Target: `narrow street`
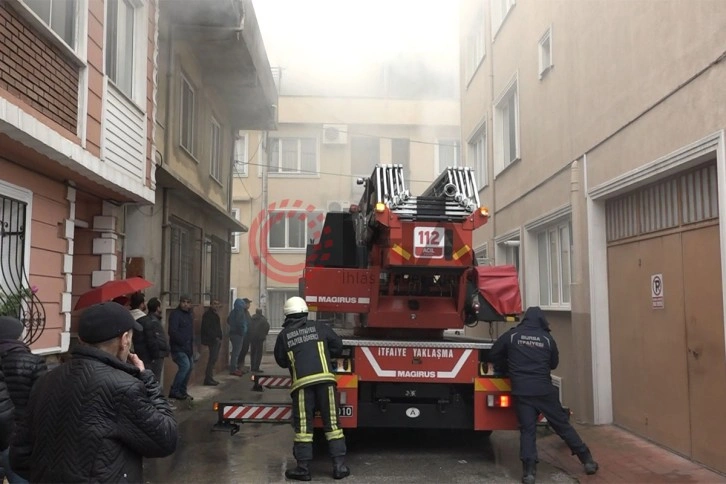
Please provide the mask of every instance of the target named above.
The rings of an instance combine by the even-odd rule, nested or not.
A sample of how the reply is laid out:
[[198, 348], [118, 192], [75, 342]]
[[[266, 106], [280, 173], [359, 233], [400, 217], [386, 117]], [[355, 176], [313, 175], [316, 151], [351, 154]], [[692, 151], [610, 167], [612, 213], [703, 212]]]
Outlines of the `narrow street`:
[[[219, 387], [192, 387], [189, 392], [196, 397], [192, 409], [177, 403], [181, 439], [176, 452], [166, 459], [146, 459], [144, 467], [146, 483], [189, 482], [262, 483], [285, 482], [284, 473], [288, 466], [295, 464], [292, 455], [293, 430], [289, 424], [243, 424], [239, 433], [233, 436], [226, 432], [212, 432], [211, 428], [217, 419], [211, 405], [215, 399], [233, 399], [270, 402], [285, 401], [287, 391], [266, 389], [263, 393], [252, 392], [248, 373], [242, 378], [221, 374], [215, 377], [222, 383]], [[354, 433], [348, 437], [348, 462], [353, 474], [343, 482], [358, 483], [393, 482], [404, 483], [438, 482], [465, 483], [513, 483], [521, 481], [521, 465], [518, 459], [518, 433], [513, 431], [496, 432], [488, 439], [472, 432], [368, 430]], [[312, 467], [313, 481], [332, 481], [330, 462], [322, 435]], [[574, 483], [578, 481], [545, 462], [538, 465], [538, 482]], [[263, 367], [266, 374], [283, 374], [271, 361], [271, 355], [266, 355]]]

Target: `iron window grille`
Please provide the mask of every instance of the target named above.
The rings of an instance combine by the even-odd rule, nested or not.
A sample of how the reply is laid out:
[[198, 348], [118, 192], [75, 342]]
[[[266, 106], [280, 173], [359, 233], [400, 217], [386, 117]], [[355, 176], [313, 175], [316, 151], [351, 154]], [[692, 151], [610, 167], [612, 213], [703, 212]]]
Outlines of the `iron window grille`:
[[26, 229], [27, 203], [0, 195], [0, 253], [2, 257], [0, 261], [0, 315], [15, 317], [22, 321], [25, 327], [23, 341], [29, 345], [38, 340], [43, 332], [46, 324], [46, 315], [44, 307], [36, 293], [38, 289], [29, 282], [25, 265], [26, 253]]

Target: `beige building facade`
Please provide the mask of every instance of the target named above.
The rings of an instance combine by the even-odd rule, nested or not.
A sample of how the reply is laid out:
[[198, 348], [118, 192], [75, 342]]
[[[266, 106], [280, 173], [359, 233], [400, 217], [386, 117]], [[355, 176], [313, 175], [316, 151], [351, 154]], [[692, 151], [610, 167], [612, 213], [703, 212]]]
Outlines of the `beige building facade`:
[[720, 410], [726, 405], [726, 366], [723, 286], [726, 237], [724, 219], [726, 177], [724, 83], [726, 79], [726, 4], [719, 1], [638, 1], [466, 0], [461, 2], [461, 124], [463, 156], [467, 165], [485, 169], [481, 198], [494, 216], [478, 235], [478, 255], [495, 263], [517, 263], [525, 306], [538, 305], [546, 309], [561, 351], [561, 367], [553, 372], [564, 402], [574, 409], [576, 420], [619, 425], [724, 473], [726, 418]]
[[411, 193], [418, 193], [427, 187], [444, 166], [459, 164], [459, 104], [453, 97], [433, 99], [411, 99], [367, 97], [285, 96], [282, 90], [279, 102], [279, 126], [276, 131], [247, 133], [243, 144], [239, 146], [234, 191], [234, 209], [242, 220], [250, 220], [249, 232], [236, 235], [237, 252], [232, 257], [232, 289], [240, 297], [250, 297], [254, 308], [261, 306], [271, 322], [271, 341], [283, 322], [282, 307], [286, 298], [298, 294], [298, 282], [304, 267], [306, 243], [319, 238], [327, 211], [347, 210], [361, 200], [362, 189], [356, 182], [357, 178], [370, 176], [376, 163], [399, 163], [405, 165]]

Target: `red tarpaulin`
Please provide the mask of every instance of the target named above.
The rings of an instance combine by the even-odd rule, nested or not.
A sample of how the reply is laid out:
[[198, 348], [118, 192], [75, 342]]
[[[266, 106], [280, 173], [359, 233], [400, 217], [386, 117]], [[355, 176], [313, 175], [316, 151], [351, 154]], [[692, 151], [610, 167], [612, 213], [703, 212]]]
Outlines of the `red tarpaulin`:
[[522, 310], [522, 304], [516, 267], [512, 265], [504, 265], [500, 266], [478, 266], [474, 268], [476, 272], [476, 283], [479, 291], [483, 298], [501, 315], [510, 315], [521, 314]]

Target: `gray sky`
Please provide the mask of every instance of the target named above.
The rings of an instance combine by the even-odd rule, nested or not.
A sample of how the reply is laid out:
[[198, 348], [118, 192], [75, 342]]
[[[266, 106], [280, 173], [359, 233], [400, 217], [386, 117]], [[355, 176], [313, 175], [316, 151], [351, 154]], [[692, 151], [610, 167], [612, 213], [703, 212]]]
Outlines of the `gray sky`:
[[254, 5], [271, 65], [284, 67], [283, 78], [303, 76], [317, 80], [354, 78], [364, 66], [393, 60], [413, 54], [421, 54], [431, 66], [447, 70], [458, 69], [458, 0], [253, 0]]

